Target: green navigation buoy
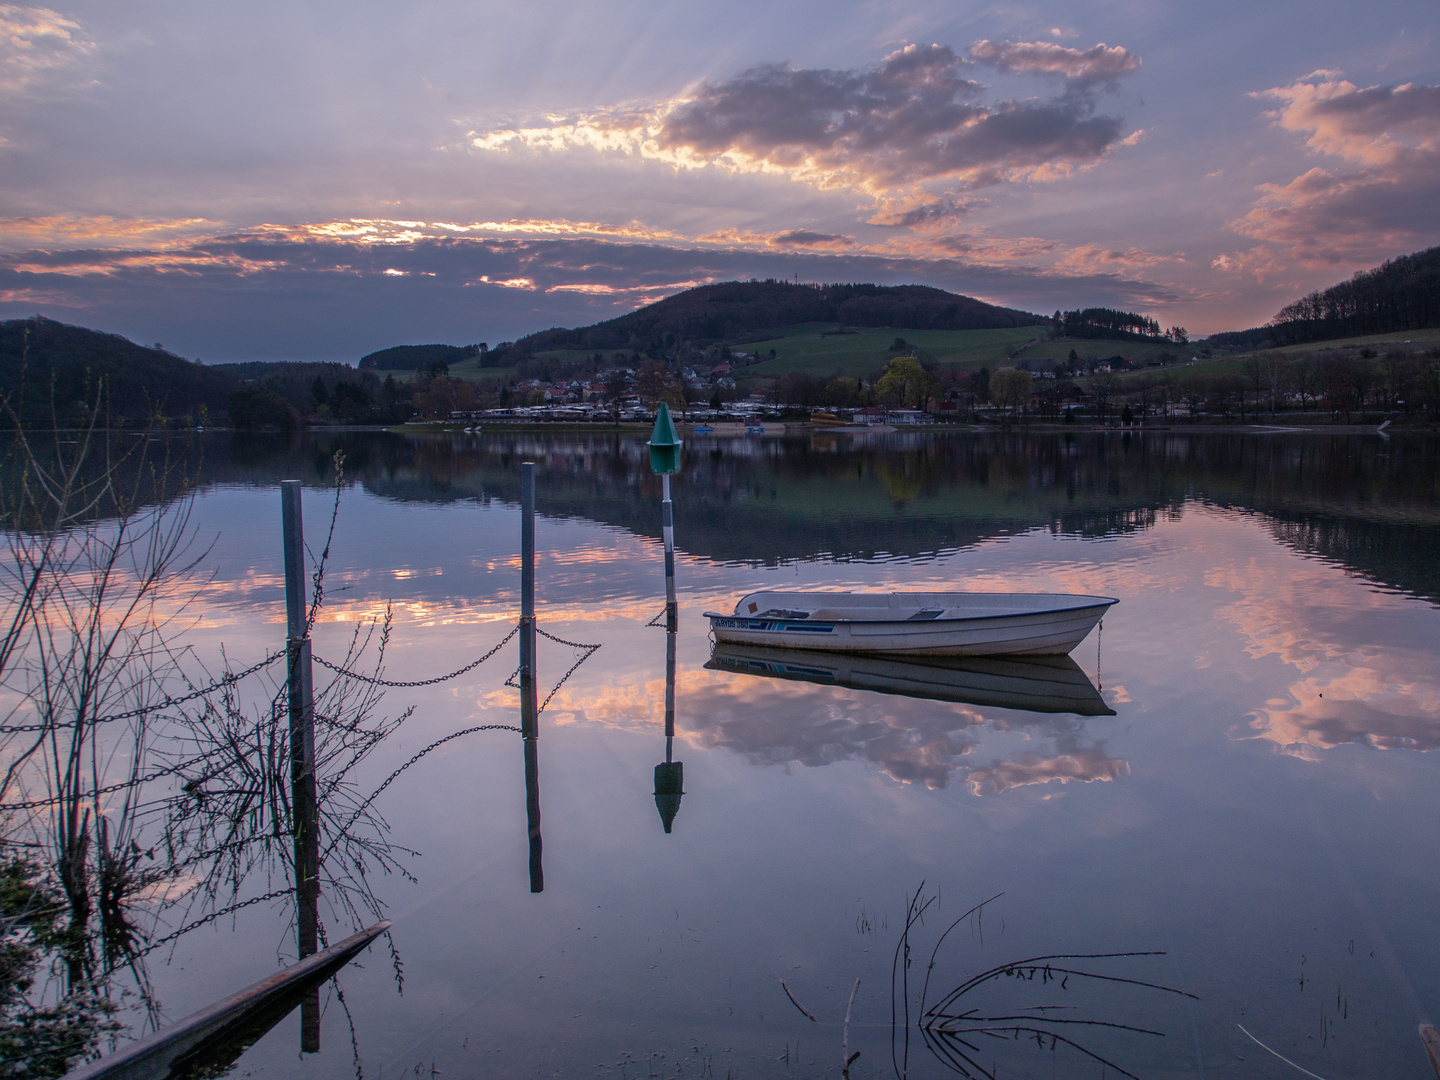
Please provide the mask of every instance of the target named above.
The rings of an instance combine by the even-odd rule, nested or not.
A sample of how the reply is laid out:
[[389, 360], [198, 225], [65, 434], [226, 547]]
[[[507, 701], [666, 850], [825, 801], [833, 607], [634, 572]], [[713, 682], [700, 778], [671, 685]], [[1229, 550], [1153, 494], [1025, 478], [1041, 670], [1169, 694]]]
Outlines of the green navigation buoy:
[[668, 405], [662, 402], [659, 407], [655, 423], [649, 443], [651, 467], [656, 475], [667, 476], [678, 473], [680, 465], [682, 443], [669, 412]]

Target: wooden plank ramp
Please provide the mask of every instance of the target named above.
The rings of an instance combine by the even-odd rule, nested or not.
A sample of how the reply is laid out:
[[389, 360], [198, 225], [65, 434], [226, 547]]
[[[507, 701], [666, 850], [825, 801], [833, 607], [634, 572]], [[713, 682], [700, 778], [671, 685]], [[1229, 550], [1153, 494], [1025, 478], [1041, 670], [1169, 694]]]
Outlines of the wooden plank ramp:
[[1429, 1063], [1436, 1076], [1440, 1078], [1440, 1034], [1433, 1025], [1427, 1023], [1419, 1025], [1419, 1034], [1427, 1055]]
[[[161, 1031], [132, 1042], [108, 1056], [85, 1064], [67, 1074], [64, 1080], [160, 1080], [175, 1071], [185, 1072], [186, 1060], [238, 1043], [237, 1053], [290, 1011], [306, 991], [329, 979], [392, 924], [384, 920], [192, 1014]], [[242, 1038], [248, 1031], [253, 1038]]]

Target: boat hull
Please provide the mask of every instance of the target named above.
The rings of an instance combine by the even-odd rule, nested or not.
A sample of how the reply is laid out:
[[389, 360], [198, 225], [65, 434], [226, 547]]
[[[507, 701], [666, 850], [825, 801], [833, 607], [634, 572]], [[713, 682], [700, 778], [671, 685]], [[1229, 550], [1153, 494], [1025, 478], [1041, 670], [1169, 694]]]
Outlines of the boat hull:
[[[924, 656], [1041, 656], [1069, 654], [1094, 628], [1115, 600], [1109, 598], [1052, 594], [894, 594], [915, 603], [908, 609], [895, 604], [895, 617], [887, 618], [871, 609], [865, 618], [827, 618], [811, 614], [789, 619], [785, 610], [799, 600], [832, 599], [832, 608], [849, 594], [775, 594], [763, 594], [777, 609], [730, 615], [707, 613], [717, 643], [838, 652]], [[906, 616], [930, 602], [967, 612], [961, 616], [918, 620]], [[749, 596], [737, 606], [743, 611]]]

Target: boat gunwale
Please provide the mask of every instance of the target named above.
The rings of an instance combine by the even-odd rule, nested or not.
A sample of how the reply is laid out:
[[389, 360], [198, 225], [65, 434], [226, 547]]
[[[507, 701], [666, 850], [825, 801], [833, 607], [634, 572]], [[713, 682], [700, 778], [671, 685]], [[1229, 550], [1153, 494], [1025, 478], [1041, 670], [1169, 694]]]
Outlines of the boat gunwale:
[[[869, 626], [883, 625], [906, 626], [932, 626], [988, 620], [1041, 617], [1049, 615], [1076, 614], [1093, 610], [1100, 607], [1109, 607], [1119, 603], [1119, 598], [1095, 597], [1096, 603], [1051, 609], [995, 612], [989, 614], [915, 620], [910, 618], [898, 619], [825, 619], [766, 617], [760, 614], [744, 615], [738, 613], [726, 614], [707, 611], [702, 616], [709, 619], [734, 619], [752, 622], [783, 623], [787, 622], [802, 623], [808, 626], [864, 625]], [[1024, 595], [1020, 594], [995, 594], [1000, 595]]]

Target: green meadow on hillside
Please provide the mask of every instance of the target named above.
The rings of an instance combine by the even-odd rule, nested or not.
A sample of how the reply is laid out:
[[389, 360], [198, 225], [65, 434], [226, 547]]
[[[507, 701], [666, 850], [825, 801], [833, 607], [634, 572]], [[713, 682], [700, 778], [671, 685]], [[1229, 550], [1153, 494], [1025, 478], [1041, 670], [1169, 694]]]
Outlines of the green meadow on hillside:
[[[1440, 328], [1427, 328], [1308, 342], [1280, 347], [1278, 351], [1286, 355], [1312, 353], [1330, 349], [1370, 346], [1381, 348], [1409, 343], [1415, 344], [1440, 342]], [[1226, 359], [1241, 359], [1256, 352], [1277, 351], [1273, 349], [1261, 349], [1232, 354]]]
[[1033, 366], [1066, 362], [1072, 349], [1081, 361], [1093, 358], [1107, 358], [1120, 355], [1146, 362], [1165, 354], [1174, 359], [1188, 360], [1199, 350], [1196, 345], [1177, 345], [1167, 340], [1139, 341], [1108, 339], [1061, 338], [1042, 339], [1026, 346], [1013, 355], [1015, 362], [1030, 361]]
[[[1201, 374], [1206, 377], [1225, 376], [1246, 376], [1249, 370], [1246, 363], [1256, 355], [1278, 353], [1288, 356], [1313, 356], [1332, 351], [1370, 347], [1380, 354], [1388, 347], [1409, 345], [1413, 347], [1440, 344], [1440, 327], [1311, 342], [1272, 349], [1246, 351], [1207, 359], [1190, 360], [1197, 348], [1194, 344], [1182, 350], [1186, 357], [1173, 369], [1185, 373]], [[1119, 375], [1117, 385], [1123, 387], [1146, 376], [1146, 372], [1128, 372]], [[1137, 355], [1127, 351], [1124, 355]], [[1125, 343], [1110, 342], [1115, 345]]]
[[766, 358], [773, 349], [776, 356], [740, 370], [746, 378], [766, 378], [796, 372], [817, 376], [867, 376], [885, 367], [895, 354], [892, 345], [896, 336], [917, 347], [922, 360], [931, 360], [943, 366], [977, 369], [981, 366], [996, 367], [1014, 351], [1046, 333], [1043, 326], [998, 329], [948, 330], [862, 329], [838, 333], [840, 327], [811, 324], [789, 328], [783, 336], [734, 346], [738, 350]]

